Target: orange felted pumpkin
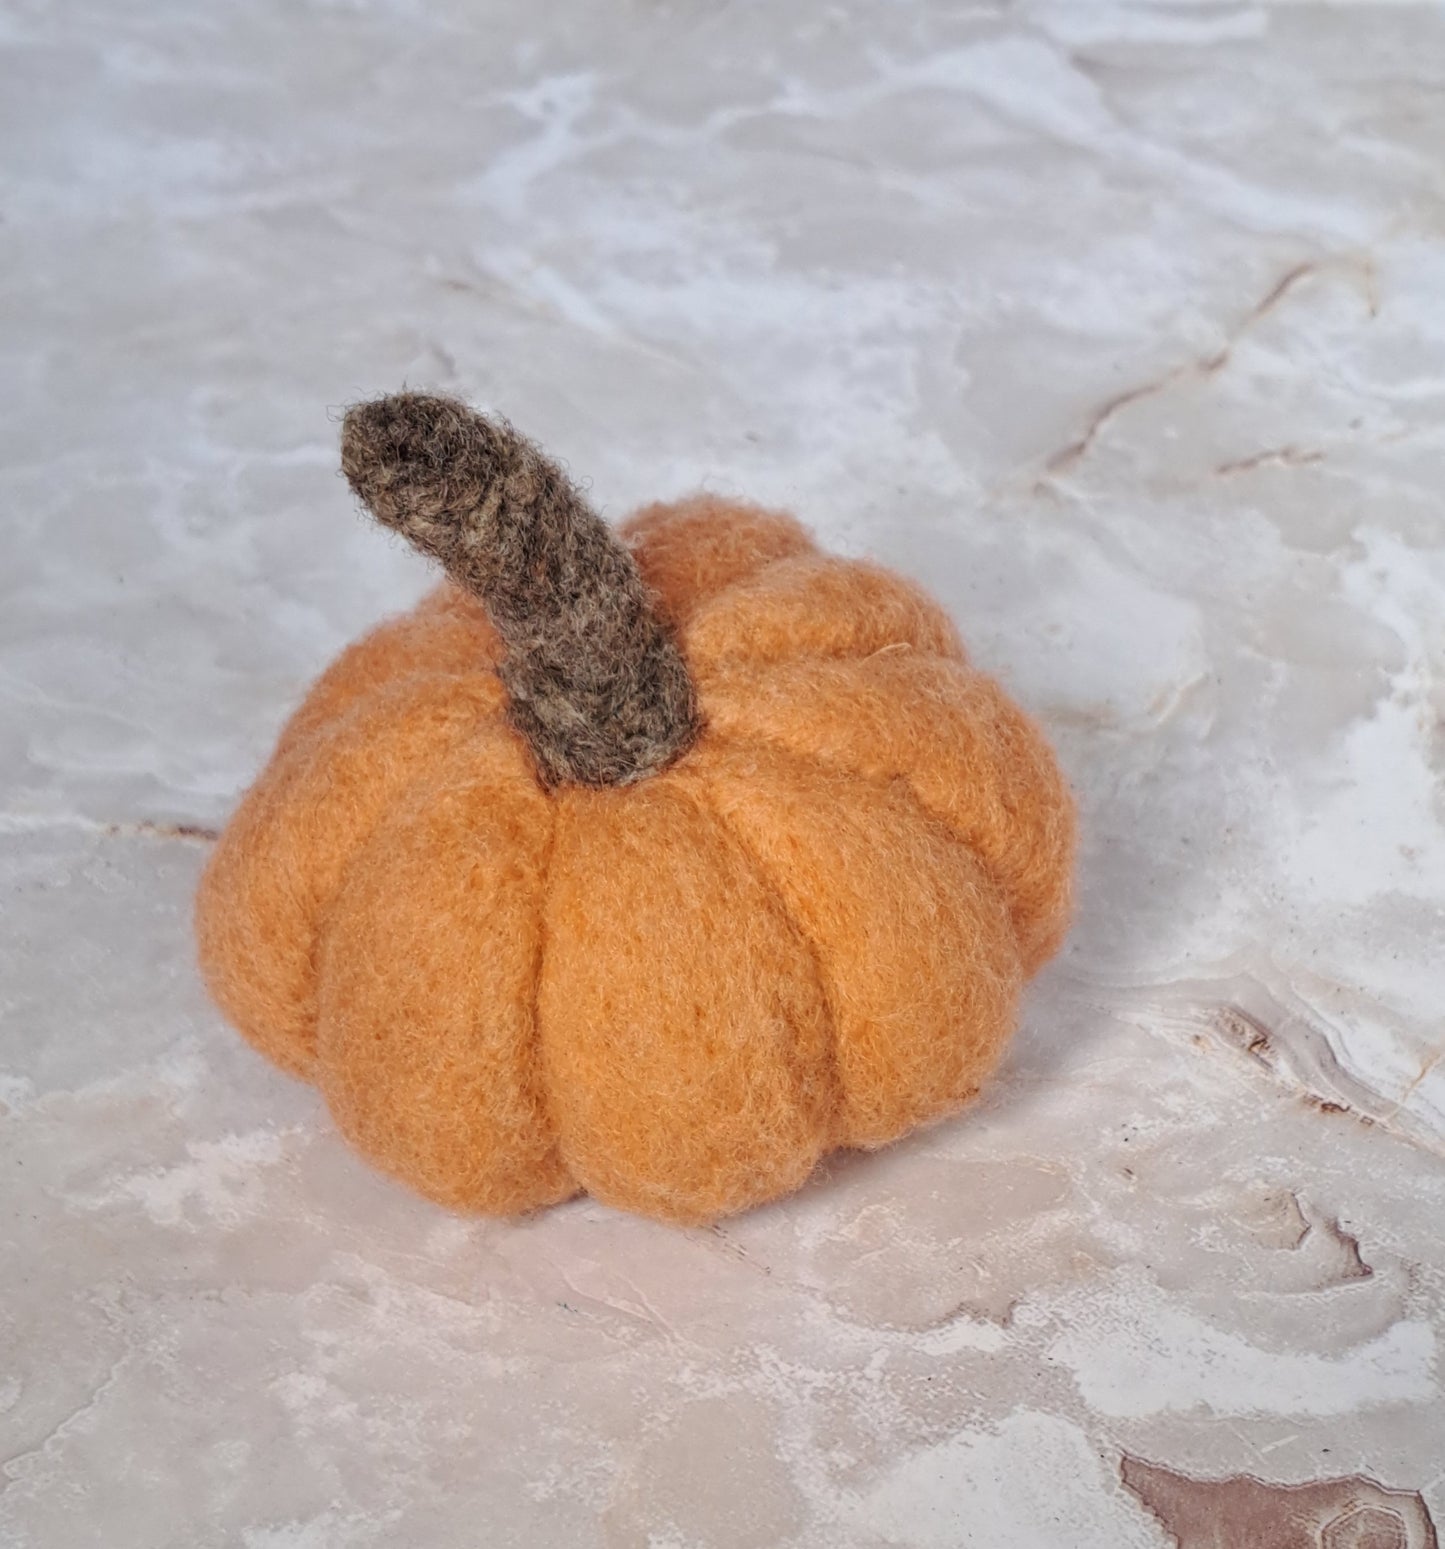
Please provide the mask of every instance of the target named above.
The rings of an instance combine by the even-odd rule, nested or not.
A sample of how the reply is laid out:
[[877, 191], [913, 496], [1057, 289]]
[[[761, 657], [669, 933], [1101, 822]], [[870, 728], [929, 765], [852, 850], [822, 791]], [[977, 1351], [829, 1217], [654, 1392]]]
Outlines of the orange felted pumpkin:
[[200, 887], [198, 926], [202, 967], [218, 1004], [262, 1053], [321, 1088], [342, 1132], [371, 1160], [434, 1200], [464, 1210], [511, 1215], [586, 1192], [622, 1207], [680, 1223], [704, 1222], [793, 1190], [832, 1147], [876, 1148], [967, 1103], [993, 1066], [1013, 1026], [1019, 984], [1057, 948], [1066, 920], [1073, 839], [1072, 805], [1046, 742], [994, 682], [970, 668], [947, 616], [914, 585], [875, 565], [826, 556], [792, 518], [707, 497], [645, 509], [614, 533], [530, 443], [451, 400], [405, 393], [350, 411], [343, 432], [343, 468], [372, 513], [444, 563], [449, 578], [412, 613], [382, 625], [339, 657], [287, 724], [271, 762], [226, 829]]

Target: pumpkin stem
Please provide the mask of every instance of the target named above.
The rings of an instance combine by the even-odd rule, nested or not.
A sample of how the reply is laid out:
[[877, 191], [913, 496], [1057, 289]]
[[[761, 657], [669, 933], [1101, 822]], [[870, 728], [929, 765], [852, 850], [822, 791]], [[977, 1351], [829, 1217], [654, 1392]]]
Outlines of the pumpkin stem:
[[554, 462], [504, 422], [488, 420], [454, 399], [402, 392], [349, 409], [342, 425], [342, 467], [349, 483], [376, 519], [442, 563], [454, 581], [482, 600], [507, 649], [499, 673], [510, 698], [510, 720], [528, 741], [544, 783], [610, 786], [637, 781], [669, 765], [693, 744], [700, 726], [694, 688], [681, 652], [659, 614], [632, 556]]

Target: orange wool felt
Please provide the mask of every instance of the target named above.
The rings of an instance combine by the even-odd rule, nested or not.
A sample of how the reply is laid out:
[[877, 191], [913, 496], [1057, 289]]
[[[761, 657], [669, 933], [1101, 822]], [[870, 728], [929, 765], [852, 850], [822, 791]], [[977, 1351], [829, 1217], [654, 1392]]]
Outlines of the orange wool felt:
[[[916, 586], [879, 566], [824, 555], [791, 517], [706, 497], [642, 510], [617, 533], [692, 681], [696, 723], [669, 764], [621, 784], [546, 779], [510, 712], [499, 664], [519, 646], [480, 598], [448, 580], [411, 613], [383, 624], [339, 657], [288, 722], [272, 760], [226, 828], [201, 884], [197, 915], [202, 968], [217, 1003], [257, 1049], [322, 1090], [341, 1130], [367, 1158], [432, 1199], [461, 1210], [511, 1215], [586, 1193], [668, 1222], [703, 1223], [792, 1191], [833, 1147], [877, 1148], [966, 1104], [993, 1067], [1014, 1025], [1019, 984], [1056, 950], [1066, 924], [1074, 830], [1071, 800], [1043, 736], [992, 680], [970, 668], [948, 617]], [[512, 474], [499, 499], [526, 502], [530, 486]]]

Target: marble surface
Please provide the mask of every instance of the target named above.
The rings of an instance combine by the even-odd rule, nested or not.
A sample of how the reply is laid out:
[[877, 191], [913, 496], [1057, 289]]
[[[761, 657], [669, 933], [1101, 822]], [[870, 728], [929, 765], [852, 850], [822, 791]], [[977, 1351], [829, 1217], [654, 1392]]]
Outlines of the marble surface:
[[[1096, 1549], [1420, 1549], [1445, 1521], [1445, 968], [1445, 12], [1437, 6], [1081, 2], [766, 5], [735, 0], [248, 0], [6, 0], [0, 7], [0, 522], [0, 1541], [9, 1546], [507, 1546]], [[1084, 829], [1078, 928], [1031, 995], [1005, 1072], [975, 1112], [875, 1157], [838, 1160], [798, 1198], [710, 1231], [670, 1232], [582, 1201], [517, 1225], [451, 1219], [374, 1177], [341, 1146], [316, 1098], [248, 1053], [206, 1005], [190, 960], [188, 903], [208, 843], [307, 681], [345, 640], [427, 584], [422, 565], [358, 519], [334, 470], [337, 406], [407, 380], [496, 405], [563, 454], [609, 513], [700, 485], [787, 504], [846, 551], [871, 553], [928, 581], [955, 611], [971, 647], [1050, 727], [1079, 795]]]

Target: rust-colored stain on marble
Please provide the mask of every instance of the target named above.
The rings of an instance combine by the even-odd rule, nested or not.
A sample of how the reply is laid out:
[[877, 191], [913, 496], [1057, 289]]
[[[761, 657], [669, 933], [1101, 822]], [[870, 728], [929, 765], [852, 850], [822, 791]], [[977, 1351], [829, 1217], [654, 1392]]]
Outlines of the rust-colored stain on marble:
[[1203, 1481], [1125, 1454], [1120, 1467], [1123, 1481], [1172, 1536], [1179, 1549], [1440, 1549], [1434, 1525], [1420, 1494], [1388, 1489], [1371, 1479], [1355, 1476], [1291, 1485], [1273, 1484], [1244, 1475]]

